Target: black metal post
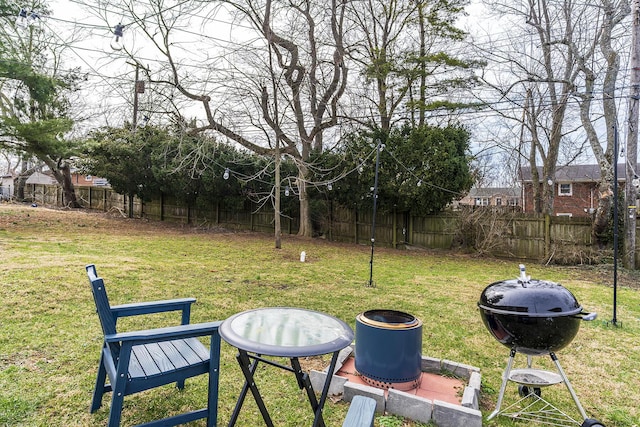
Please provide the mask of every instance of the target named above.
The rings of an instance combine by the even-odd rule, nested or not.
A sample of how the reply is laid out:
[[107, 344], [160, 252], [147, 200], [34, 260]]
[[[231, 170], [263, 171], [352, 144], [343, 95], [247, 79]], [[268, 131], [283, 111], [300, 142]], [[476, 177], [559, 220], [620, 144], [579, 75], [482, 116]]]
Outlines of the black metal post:
[[371, 247], [370, 270], [370, 276], [368, 286], [373, 287], [374, 285], [372, 277], [373, 275], [373, 260], [374, 256], [375, 236], [376, 217], [377, 207], [377, 194], [378, 186], [379, 164], [380, 153], [382, 145], [378, 138], [376, 148], [376, 160], [375, 173], [373, 193], [373, 213], [371, 235]]
[[613, 292], [613, 315], [611, 322], [614, 326], [617, 325], [617, 281], [618, 247], [618, 133], [617, 126], [614, 124], [614, 151], [613, 155], [614, 173], [614, 190], [613, 194], [614, 202], [614, 210], [613, 214], [614, 226], [614, 263]]

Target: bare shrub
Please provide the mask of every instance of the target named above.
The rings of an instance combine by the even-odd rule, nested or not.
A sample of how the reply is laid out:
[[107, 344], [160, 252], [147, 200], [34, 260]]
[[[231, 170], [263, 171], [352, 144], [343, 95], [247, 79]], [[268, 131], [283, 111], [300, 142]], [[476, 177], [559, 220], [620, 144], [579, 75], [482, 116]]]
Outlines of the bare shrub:
[[458, 212], [452, 224], [454, 236], [451, 246], [474, 252], [479, 255], [491, 254], [492, 255], [512, 255], [506, 243], [507, 239], [513, 235], [513, 229], [512, 224], [515, 213], [507, 209], [492, 207], [465, 207]]

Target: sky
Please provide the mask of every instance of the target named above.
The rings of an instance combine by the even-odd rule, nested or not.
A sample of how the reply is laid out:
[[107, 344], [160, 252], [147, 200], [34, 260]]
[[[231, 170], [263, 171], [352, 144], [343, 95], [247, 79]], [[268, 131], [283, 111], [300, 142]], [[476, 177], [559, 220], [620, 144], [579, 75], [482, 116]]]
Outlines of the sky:
[[[111, 48], [113, 26], [119, 23], [127, 24], [127, 16], [117, 9], [117, 1], [108, 9], [113, 12], [105, 17], [97, 15], [87, 10], [83, 3], [95, 4], [92, 0], [51, 0], [49, 4], [53, 12], [51, 17], [43, 17], [43, 24], [49, 27], [56, 38], [62, 43], [76, 36], [81, 36], [82, 40], [69, 49], [67, 58], [68, 62], [81, 67], [82, 72], [87, 73], [88, 81], [83, 90], [82, 99], [85, 103], [81, 113], [90, 119], [81, 123], [78, 130], [81, 134], [98, 125], [120, 125], [124, 119], [130, 121], [133, 114], [131, 104], [134, 85], [134, 66], [127, 61], [123, 54]], [[508, 26], [500, 25], [495, 17], [488, 18], [484, 15], [486, 11], [480, 0], [473, 0], [467, 9], [469, 16], [460, 20], [459, 25], [473, 34], [476, 40], [481, 44], [487, 35], [499, 41], [508, 30]], [[136, 51], [136, 55], [153, 71], [156, 64], [153, 49], [145, 48], [142, 37], [132, 28], [125, 28], [123, 39], [128, 48]], [[229, 40], [231, 29], [222, 20], [217, 22], [213, 34], [209, 26], [206, 36], [223, 40]], [[196, 22], [191, 33], [187, 31], [182, 34], [188, 46], [196, 46], [201, 31]], [[478, 152], [484, 148], [483, 133], [478, 125], [475, 130], [474, 151]], [[153, 110], [154, 106], [144, 95], [140, 95], [141, 109]], [[197, 62], [199, 50], [191, 48], [191, 62]], [[492, 127], [490, 118], [485, 117], [485, 126]], [[234, 38], [242, 35], [235, 31]], [[193, 115], [197, 114], [199, 110], [194, 110]], [[627, 113], [621, 109], [622, 115]], [[138, 121], [142, 120], [139, 114]]]

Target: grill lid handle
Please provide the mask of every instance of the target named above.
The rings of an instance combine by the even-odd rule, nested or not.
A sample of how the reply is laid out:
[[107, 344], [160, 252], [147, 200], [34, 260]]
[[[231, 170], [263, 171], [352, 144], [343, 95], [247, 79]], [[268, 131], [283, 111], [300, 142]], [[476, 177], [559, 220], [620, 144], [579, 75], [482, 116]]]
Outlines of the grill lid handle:
[[525, 265], [523, 264], [519, 264], [520, 273], [520, 277], [518, 279], [518, 284], [519, 282], [522, 286], [522, 287], [526, 288], [526, 284], [530, 282], [531, 276], [527, 276], [526, 273]]
[[592, 321], [596, 319], [597, 317], [597, 312], [592, 312], [594, 313], [580, 313], [580, 315], [584, 321]]

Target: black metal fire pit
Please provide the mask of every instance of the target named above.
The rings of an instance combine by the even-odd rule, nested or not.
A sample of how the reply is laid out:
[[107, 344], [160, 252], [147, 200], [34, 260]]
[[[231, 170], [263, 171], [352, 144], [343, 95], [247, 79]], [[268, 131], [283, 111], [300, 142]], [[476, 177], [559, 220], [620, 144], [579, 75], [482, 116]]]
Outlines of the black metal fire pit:
[[[555, 352], [566, 347], [576, 336], [582, 320], [592, 320], [596, 318], [596, 313], [586, 313], [571, 292], [562, 286], [554, 282], [532, 279], [526, 275], [524, 265], [520, 265], [520, 278], [495, 282], [485, 288], [478, 303], [483, 323], [496, 340], [512, 350], [504, 374], [496, 409], [487, 419], [491, 419], [499, 414], [516, 418], [537, 421], [544, 419], [546, 424], [562, 426], [579, 424], [583, 427], [603, 426], [599, 421], [588, 418], [559, 362]], [[584, 421], [577, 422], [562, 412], [541, 398], [541, 387], [561, 383], [565, 383]], [[517, 410], [511, 413], [506, 409], [501, 412], [501, 405], [508, 380], [519, 384], [519, 394], [524, 399], [533, 398], [542, 403], [540, 413], [542, 418], [536, 418], [531, 404], [527, 405], [528, 411]], [[532, 356], [549, 355], [557, 368], [557, 373], [532, 368]], [[527, 355], [527, 369], [511, 369], [517, 352]], [[561, 417], [569, 419], [569, 424], [549, 420], [550, 408], [554, 409]]]

